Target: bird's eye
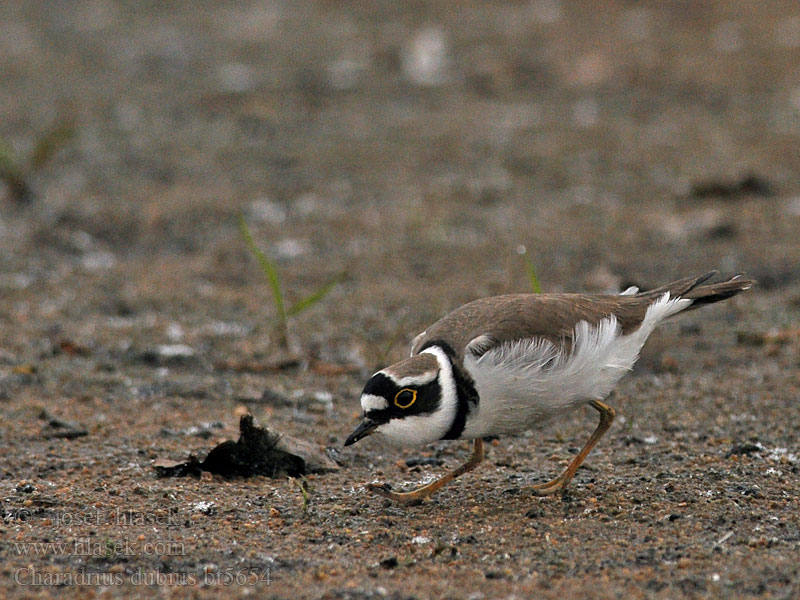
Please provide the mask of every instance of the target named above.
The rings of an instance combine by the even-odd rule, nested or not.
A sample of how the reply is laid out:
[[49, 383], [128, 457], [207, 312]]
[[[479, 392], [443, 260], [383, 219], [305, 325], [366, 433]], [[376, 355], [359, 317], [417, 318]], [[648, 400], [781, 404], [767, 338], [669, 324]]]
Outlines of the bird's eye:
[[394, 404], [398, 407], [402, 409], [406, 409], [413, 405], [416, 400], [417, 396], [417, 391], [409, 388], [404, 388], [398, 392], [395, 396], [394, 400]]

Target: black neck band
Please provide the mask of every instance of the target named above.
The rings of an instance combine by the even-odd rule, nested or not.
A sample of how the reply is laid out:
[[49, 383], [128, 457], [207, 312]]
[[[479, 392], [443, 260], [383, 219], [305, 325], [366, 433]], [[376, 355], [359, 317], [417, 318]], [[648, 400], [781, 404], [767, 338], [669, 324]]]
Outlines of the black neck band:
[[468, 414], [479, 404], [479, 397], [472, 379], [460, 364], [453, 348], [448, 344], [441, 341], [431, 340], [419, 351], [435, 346], [442, 349], [450, 361], [452, 368], [453, 377], [456, 387], [457, 404], [455, 417], [451, 426], [441, 439], [458, 439], [464, 431]]

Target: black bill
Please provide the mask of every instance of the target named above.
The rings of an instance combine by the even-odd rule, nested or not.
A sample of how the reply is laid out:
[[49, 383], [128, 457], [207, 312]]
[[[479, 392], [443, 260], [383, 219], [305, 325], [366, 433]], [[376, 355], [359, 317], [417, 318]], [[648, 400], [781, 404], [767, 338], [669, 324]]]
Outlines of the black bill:
[[372, 434], [378, 426], [379, 424], [368, 419], [364, 419], [352, 433], [348, 437], [344, 443], [344, 446], [348, 446]]

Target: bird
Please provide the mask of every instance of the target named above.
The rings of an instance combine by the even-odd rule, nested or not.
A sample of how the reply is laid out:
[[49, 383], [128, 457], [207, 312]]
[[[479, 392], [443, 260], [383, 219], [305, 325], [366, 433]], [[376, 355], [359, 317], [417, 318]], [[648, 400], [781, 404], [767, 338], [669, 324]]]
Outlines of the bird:
[[684, 311], [730, 298], [756, 284], [740, 274], [711, 284], [717, 270], [698, 276], [684, 278], [645, 292], [633, 286], [618, 294], [547, 293], [510, 294], [477, 299], [450, 312], [413, 339], [410, 357], [377, 371], [367, 382], [360, 397], [363, 419], [343, 443], [346, 447], [374, 434], [397, 446], [418, 446], [441, 440], [473, 440], [473, 449], [468, 461], [436, 480], [410, 492], [395, 492], [388, 484], [372, 483], [365, 486], [371, 492], [403, 504], [419, 504], [449, 482], [479, 466], [484, 457], [483, 438], [522, 433], [555, 416], [588, 406], [599, 412], [599, 422], [585, 445], [558, 477], [530, 488], [534, 496], [544, 496], [564, 491], [587, 456], [611, 426], [617, 411], [605, 401], [621, 378], [632, 369], [647, 338], [662, 321]]

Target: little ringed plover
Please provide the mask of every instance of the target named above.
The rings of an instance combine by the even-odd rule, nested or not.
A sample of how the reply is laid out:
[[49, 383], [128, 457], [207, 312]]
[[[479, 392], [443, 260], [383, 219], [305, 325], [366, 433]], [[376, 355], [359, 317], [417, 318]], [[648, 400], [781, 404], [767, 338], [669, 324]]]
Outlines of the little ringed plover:
[[474, 439], [473, 453], [466, 463], [435, 481], [408, 493], [393, 492], [384, 484], [368, 484], [370, 491], [402, 503], [415, 503], [425, 499], [453, 479], [475, 468], [483, 460], [483, 437], [523, 432], [552, 416], [588, 405], [599, 412], [600, 420], [592, 435], [563, 473], [551, 481], [533, 486], [535, 495], [547, 495], [564, 490], [593, 447], [611, 426], [616, 411], [603, 402], [617, 383], [633, 366], [645, 341], [658, 324], [677, 313], [729, 298], [753, 286], [754, 282], [738, 275], [720, 282], [706, 283], [716, 272], [682, 279], [643, 293], [633, 287], [617, 295], [559, 294], [514, 294], [479, 299], [462, 306], [440, 319], [412, 341], [411, 357], [378, 371], [368, 380], [360, 399], [364, 418], [344, 443], [345, 447], [375, 433], [399, 445], [420, 445], [439, 440]]

